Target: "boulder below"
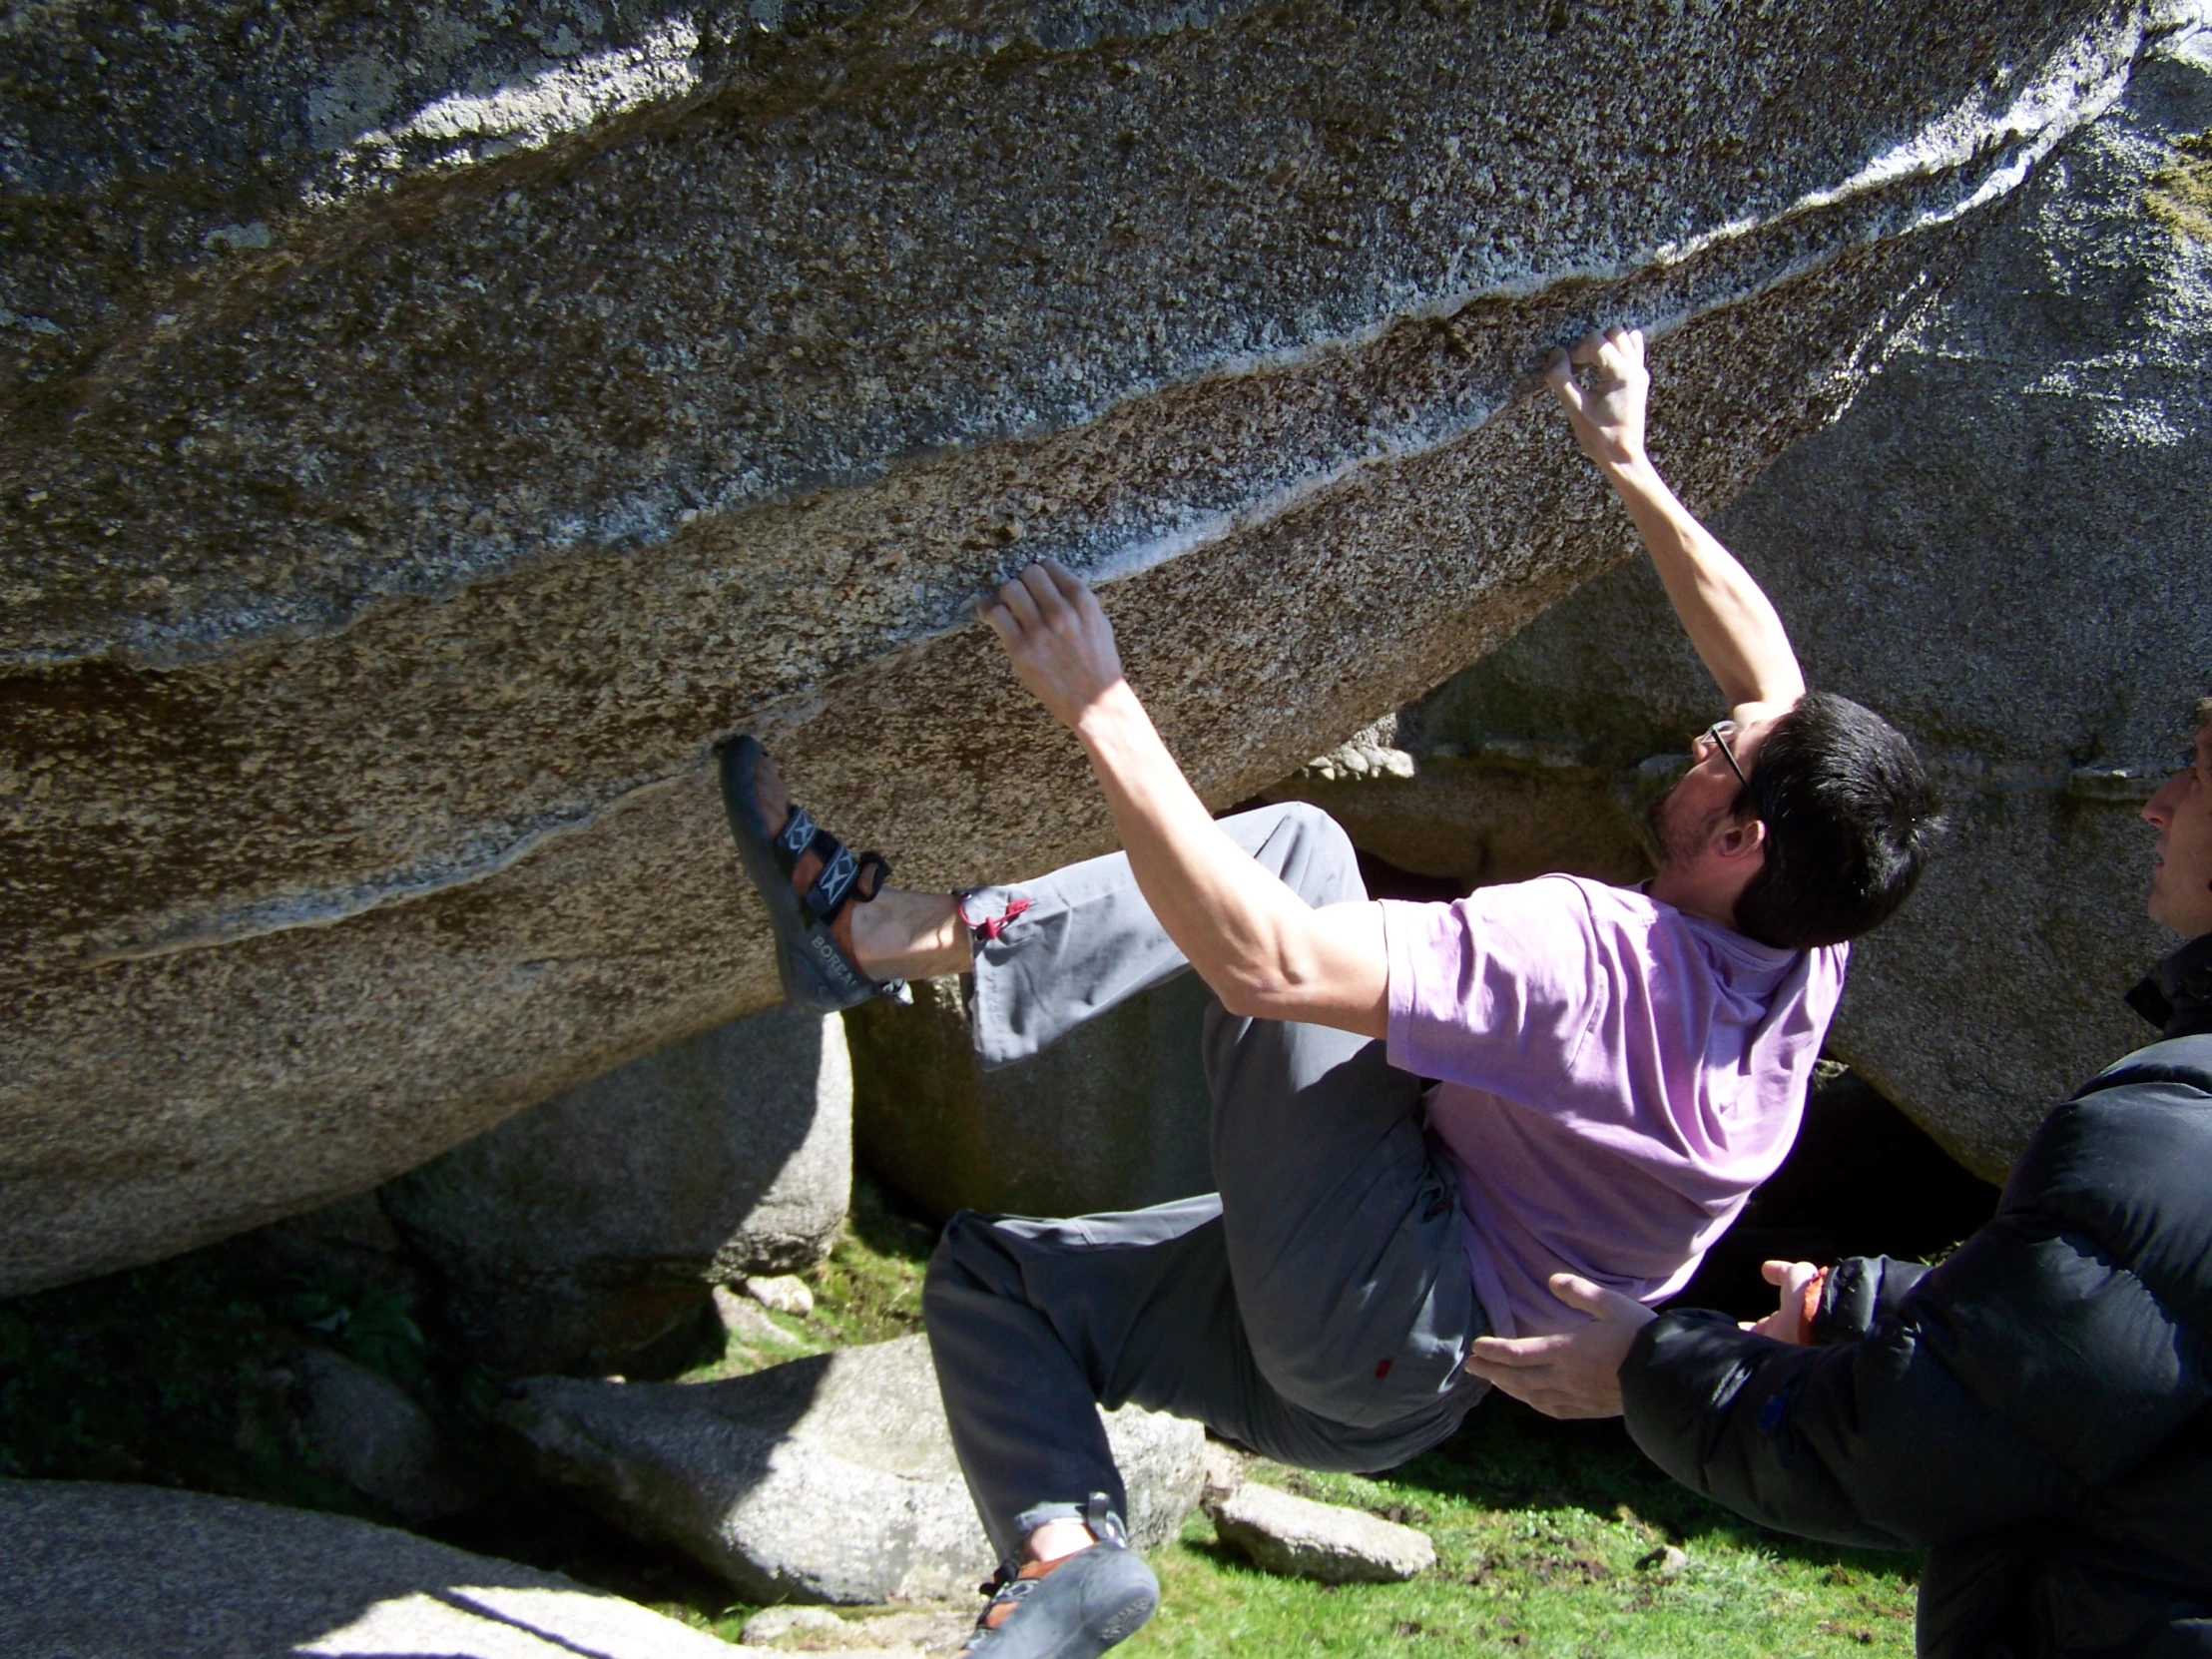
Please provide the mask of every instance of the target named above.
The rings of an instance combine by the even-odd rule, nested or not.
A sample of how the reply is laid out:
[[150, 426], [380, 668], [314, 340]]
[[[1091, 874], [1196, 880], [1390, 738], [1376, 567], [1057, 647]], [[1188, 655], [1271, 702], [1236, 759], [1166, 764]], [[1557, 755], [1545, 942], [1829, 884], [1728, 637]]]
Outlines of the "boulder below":
[[851, 1072], [839, 1019], [780, 1006], [664, 1048], [558, 1096], [381, 1188], [382, 1207], [409, 1242], [441, 1271], [444, 1322], [466, 1355], [506, 1377], [580, 1367], [636, 1369], [635, 1358], [703, 1314], [713, 1285], [811, 1265], [822, 1257], [845, 1213], [850, 1187]]
[[951, 1655], [973, 1627], [973, 1610], [900, 1610], [843, 1617], [821, 1606], [787, 1604], [765, 1609], [748, 1620], [741, 1633], [743, 1641], [788, 1652], [834, 1653], [845, 1659], [881, 1652], [922, 1659], [924, 1655]]
[[0, 1480], [0, 1652], [19, 1659], [291, 1659], [295, 1655], [361, 1656], [437, 1655], [445, 1659], [758, 1659], [764, 1650], [736, 1647], [628, 1601], [552, 1574], [465, 1552], [347, 1517], [162, 1488], [87, 1482]]
[[1310, 1499], [1247, 1479], [1226, 1495], [1208, 1495], [1205, 1507], [1223, 1542], [1267, 1570], [1332, 1583], [1404, 1581], [1434, 1565], [1436, 1557], [1433, 1541], [1418, 1530], [1359, 1511]]
[[[539, 1377], [520, 1385], [495, 1413], [539, 1474], [577, 1492], [629, 1531], [679, 1547], [756, 1600], [859, 1603], [966, 1596], [996, 1565], [954, 1458], [925, 1340], [916, 1336], [798, 1361], [727, 1382], [656, 1385]], [[1173, 1538], [1199, 1496], [1203, 1435], [1199, 1425], [1130, 1406], [1104, 1416], [1129, 1492], [1131, 1537], [1141, 1549]]]
[[462, 1511], [484, 1493], [485, 1479], [460, 1459], [428, 1411], [393, 1381], [330, 1350], [310, 1347], [298, 1362], [301, 1430], [323, 1467], [361, 1495], [410, 1524], [427, 1523]]

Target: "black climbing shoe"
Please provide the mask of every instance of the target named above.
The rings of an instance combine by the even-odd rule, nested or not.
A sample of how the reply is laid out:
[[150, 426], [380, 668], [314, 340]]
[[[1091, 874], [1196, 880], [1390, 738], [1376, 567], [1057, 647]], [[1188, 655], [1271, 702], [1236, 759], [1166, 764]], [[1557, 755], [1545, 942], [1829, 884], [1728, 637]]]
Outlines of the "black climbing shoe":
[[1098, 1542], [1057, 1562], [1041, 1577], [1019, 1578], [1010, 1561], [1001, 1567], [984, 1619], [997, 1607], [1010, 1604], [1013, 1609], [994, 1630], [980, 1620], [959, 1652], [973, 1659], [1093, 1659], [1130, 1636], [1150, 1618], [1160, 1600], [1157, 1579], [1143, 1560], [1128, 1548], [1119, 1516], [1108, 1513], [1089, 1522]]
[[[762, 897], [777, 941], [779, 972], [789, 1002], [822, 1012], [846, 1009], [880, 994], [899, 994], [903, 987], [896, 981], [878, 982], [868, 977], [837, 943], [830, 926], [849, 903], [870, 901], [889, 878], [889, 865], [878, 852], [866, 851], [855, 857], [793, 801], [781, 826], [768, 825], [755, 778], [764, 752], [753, 738], [741, 735], [723, 748], [720, 758], [721, 783], [728, 818], [744, 867]], [[814, 851], [821, 866], [804, 896], [793, 888], [792, 878], [801, 856]]]

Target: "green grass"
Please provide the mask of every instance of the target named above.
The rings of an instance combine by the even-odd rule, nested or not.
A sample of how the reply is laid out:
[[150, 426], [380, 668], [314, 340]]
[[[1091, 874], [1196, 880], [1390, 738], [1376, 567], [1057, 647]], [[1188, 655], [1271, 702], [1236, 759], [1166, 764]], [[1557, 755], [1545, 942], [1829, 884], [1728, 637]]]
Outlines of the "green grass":
[[[1315, 1475], [1259, 1464], [1254, 1476], [1422, 1527], [1438, 1545], [1438, 1567], [1405, 1585], [1330, 1587], [1263, 1574], [1221, 1546], [1203, 1514], [1154, 1559], [1166, 1594], [1161, 1614], [1122, 1650], [1137, 1659], [1222, 1655], [1682, 1655], [1702, 1659], [1911, 1651], [1916, 1557], [1842, 1551], [1766, 1534], [1671, 1482], [1636, 1452], [1617, 1423], [1555, 1424], [1503, 1399], [1488, 1400], [1446, 1445], [1382, 1477]], [[441, 1359], [403, 1303], [375, 1291], [272, 1277], [223, 1248], [0, 1305], [0, 1473], [150, 1481], [357, 1513], [360, 1503], [315, 1466], [284, 1404], [290, 1366], [303, 1342], [325, 1342], [402, 1382], [459, 1429], [479, 1420], [486, 1380]], [[798, 1356], [918, 1331], [920, 1284], [932, 1233], [891, 1211], [864, 1181], [828, 1260], [808, 1272], [817, 1308], [805, 1319], [763, 1313], [751, 1335], [699, 1355], [687, 1378], [734, 1376]], [[552, 1494], [531, 1487], [510, 1502], [432, 1530], [452, 1543], [566, 1572], [733, 1640], [753, 1609], [698, 1567], [623, 1535]], [[1670, 1543], [1688, 1555], [1678, 1574], [1658, 1570]]]
[[[1492, 1399], [1445, 1446], [1382, 1477], [1312, 1475], [1258, 1464], [1255, 1475], [1312, 1496], [1419, 1525], [1438, 1546], [1438, 1566], [1406, 1584], [1330, 1587], [1263, 1574], [1220, 1545], [1204, 1515], [1194, 1516], [1179, 1542], [1154, 1558], [1165, 1592], [1162, 1612], [1125, 1650], [1134, 1658], [1294, 1652], [1349, 1656], [1444, 1654], [1693, 1656], [1697, 1659], [1911, 1652], [1916, 1557], [1839, 1550], [1766, 1534], [1667, 1480], [1636, 1452], [1617, 1423], [1556, 1425], [1506, 1401]], [[1688, 1557], [1672, 1577], [1660, 1569], [1670, 1543]]]
[[[1673, 1482], [1637, 1452], [1618, 1423], [1557, 1424], [1502, 1398], [1490, 1399], [1445, 1446], [1382, 1477], [1317, 1475], [1260, 1463], [1254, 1477], [1421, 1527], [1438, 1545], [1438, 1567], [1405, 1585], [1327, 1586], [1263, 1573], [1221, 1545], [1204, 1514], [1193, 1515], [1179, 1540], [1152, 1558], [1165, 1592], [1161, 1614], [1122, 1650], [1136, 1659], [1202, 1659], [1221, 1654], [1420, 1657], [1424, 1654], [1626, 1655], [1721, 1659], [1911, 1652], [1917, 1555], [1845, 1551], [1764, 1532]], [[781, 1341], [736, 1342], [686, 1376], [699, 1381], [849, 1343], [882, 1340], [919, 1329], [919, 1288], [931, 1235], [890, 1211], [864, 1182], [856, 1191], [853, 1217], [827, 1261], [806, 1275], [818, 1299], [811, 1319], [768, 1316]], [[734, 1640], [752, 1609], [694, 1593], [690, 1598], [647, 1595], [660, 1610]], [[1688, 1557], [1671, 1577], [1659, 1570], [1669, 1544]]]
[[870, 1181], [856, 1179], [849, 1214], [825, 1260], [802, 1275], [817, 1298], [813, 1315], [800, 1317], [760, 1311], [758, 1335], [728, 1333], [718, 1353], [703, 1354], [681, 1374], [681, 1381], [700, 1382], [745, 1375], [789, 1360], [841, 1347], [885, 1341], [921, 1332], [921, 1286], [935, 1231], [892, 1211]]

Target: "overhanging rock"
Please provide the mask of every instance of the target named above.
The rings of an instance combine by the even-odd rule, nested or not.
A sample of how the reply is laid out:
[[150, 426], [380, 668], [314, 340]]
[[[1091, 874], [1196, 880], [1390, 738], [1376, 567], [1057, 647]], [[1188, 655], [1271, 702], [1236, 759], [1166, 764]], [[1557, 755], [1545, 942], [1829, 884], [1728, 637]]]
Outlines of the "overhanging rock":
[[[2049, 1109], [2152, 1033], [2120, 995], [2176, 939], [2143, 914], [2154, 835], [2139, 814], [2187, 748], [2195, 701], [2212, 688], [2212, 167], [2188, 142], [2212, 124], [2212, 53], [2201, 35], [2152, 54], [2113, 109], [2074, 135], [2025, 189], [1844, 417], [1792, 451], [1716, 519], [1790, 624], [1811, 683], [1878, 707], [1910, 734], [1946, 794], [1953, 828], [1918, 891], [1894, 918], [1857, 943], [1829, 1045], [1979, 1177], [1998, 1182]], [[1395, 718], [1389, 743], [1406, 745], [1400, 779], [1368, 764], [1311, 769], [1286, 790], [1338, 813], [1360, 843], [1412, 869], [1470, 879], [1516, 878], [1555, 866], [1620, 880], [1648, 871], [1635, 838], [1638, 799], [1716, 711], [1715, 695], [1646, 561], [1595, 580], [1498, 651]]]
[[1895, 325], [1942, 281], [1980, 219], [2061, 137], [2116, 98], [2147, 40], [2187, 18], [2079, 3], [1805, 1], [1761, 12], [1558, 6], [813, 6], [756, 0], [742, 12], [615, 6], [585, 25], [531, 5], [373, 15], [40, 8], [8, 20], [0, 536], [5, 536], [5, 1080], [0, 1098], [0, 1291], [18, 1291], [172, 1251], [363, 1188], [621, 1060], [768, 1002], [776, 992], [762, 928], [727, 853], [706, 763], [714, 739], [750, 727], [778, 747], [808, 804], [926, 883], [1008, 876], [1103, 846], [1107, 828], [1072, 751], [1018, 693], [962, 607], [994, 576], [1043, 553], [1107, 579], [1131, 674], [1209, 800], [1230, 802], [1474, 658], [1625, 549], [1627, 528], [1529, 386], [1548, 346], [1599, 319], [1652, 325], [1668, 396], [1660, 447], [1690, 500], [1712, 507], [1847, 400]]

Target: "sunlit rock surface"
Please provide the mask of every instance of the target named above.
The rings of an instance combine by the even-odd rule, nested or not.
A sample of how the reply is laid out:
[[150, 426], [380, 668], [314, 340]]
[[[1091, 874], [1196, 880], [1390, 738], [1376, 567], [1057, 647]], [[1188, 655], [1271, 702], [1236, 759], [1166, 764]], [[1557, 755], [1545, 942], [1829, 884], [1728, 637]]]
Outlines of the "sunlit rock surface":
[[145, 1485], [0, 1479], [0, 1651], [32, 1659], [135, 1659], [154, 1652], [177, 1659], [222, 1659], [284, 1655], [358, 1656], [437, 1655], [444, 1659], [557, 1659], [586, 1652], [607, 1659], [759, 1659], [770, 1650], [733, 1646], [635, 1603], [553, 1574], [470, 1553], [348, 1517]]
[[[1770, 590], [1792, 628], [1811, 681], [1877, 706], [1912, 734], [1950, 795], [1955, 832], [1909, 906], [1857, 946], [1830, 1046], [1979, 1176], [1998, 1181], [2042, 1115], [2099, 1069], [2154, 1035], [2119, 996], [2176, 939], [2143, 916], [2153, 836], [2139, 810], [2187, 749], [2196, 698], [2212, 691], [2212, 171], [2180, 140], [2212, 127], [2212, 59], [2197, 41], [2176, 41], [2138, 71], [2122, 105], [2065, 143], [1992, 228], [1941, 303], [1905, 339], [1847, 416], [1779, 461], [1715, 523]], [[1561, 862], [1619, 880], [1648, 870], [1633, 834], [1640, 799], [1668, 775], [1642, 760], [1672, 754], [1721, 711], [1646, 565], [1605, 575], [1389, 726], [1411, 776], [1311, 767], [1285, 790], [1336, 810], [1364, 844], [1423, 872], [1507, 879]]]
[[1712, 507], [1849, 399], [1890, 332], [1940, 286], [1983, 221], [2186, 15], [2073, 0], [1798, 0], [1778, 7], [827, 5], [754, 0], [747, 7], [274, 12], [252, 6], [13, 6], [0, 21], [0, 666], [5, 686], [0, 1291], [17, 1291], [173, 1251], [367, 1187], [570, 1085], [774, 998], [768, 943], [727, 851], [707, 760], [717, 737], [762, 732], [824, 820], [932, 884], [1023, 874], [1106, 843], [1106, 823], [1073, 752], [1016, 690], [963, 607], [994, 576], [1044, 553], [1107, 579], [1131, 674], [1209, 799], [1229, 803], [1474, 659], [1626, 548], [1626, 528], [1529, 381], [1550, 344], [1602, 319], [1659, 329], [1667, 455], [1688, 498]]
[[[848, 1603], [954, 1599], [991, 1573], [993, 1554], [955, 1456], [926, 1338], [913, 1336], [794, 1361], [746, 1376], [714, 1382], [653, 1384], [547, 1376], [513, 1385], [493, 1417], [513, 1449], [538, 1475], [575, 1493], [639, 1538], [675, 1545], [753, 1600]], [[1099, 1417], [1126, 1486], [1132, 1546], [1149, 1552], [1175, 1538], [1200, 1495], [1205, 1437], [1198, 1422], [1129, 1404]]]

